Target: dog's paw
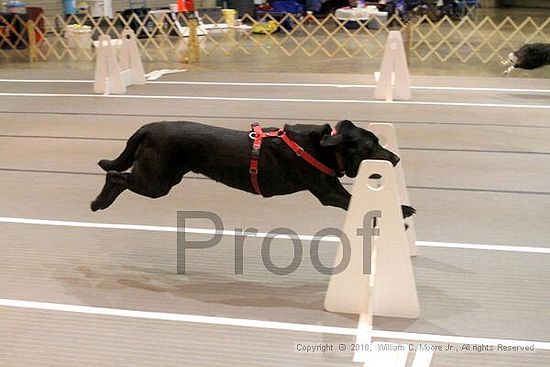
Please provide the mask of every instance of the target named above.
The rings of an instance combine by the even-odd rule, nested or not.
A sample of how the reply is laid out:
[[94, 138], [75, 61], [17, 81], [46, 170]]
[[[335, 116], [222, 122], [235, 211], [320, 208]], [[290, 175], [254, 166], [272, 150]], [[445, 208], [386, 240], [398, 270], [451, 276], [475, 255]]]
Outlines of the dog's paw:
[[403, 218], [407, 218], [415, 214], [417, 210], [412, 207], [407, 205], [403, 205], [401, 206], [402, 210]]
[[101, 207], [97, 201], [92, 201], [90, 204], [90, 208], [92, 212], [94, 212], [101, 209], [105, 209]]
[[503, 74], [505, 76], [509, 76], [511, 73], [515, 68], [515, 66], [513, 65], [511, 66], [504, 71]]

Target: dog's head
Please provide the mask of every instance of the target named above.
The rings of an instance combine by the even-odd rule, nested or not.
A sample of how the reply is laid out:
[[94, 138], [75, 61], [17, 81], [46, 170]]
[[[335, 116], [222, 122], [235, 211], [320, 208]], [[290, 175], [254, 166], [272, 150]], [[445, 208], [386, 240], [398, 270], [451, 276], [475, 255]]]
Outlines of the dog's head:
[[510, 64], [515, 66], [518, 62], [519, 59], [517, 55], [513, 52], [512, 52], [508, 54], [508, 58], [507, 62]]
[[519, 68], [529, 70], [535, 69], [546, 65], [550, 64], [550, 44], [536, 43], [532, 44], [526, 44], [508, 55], [508, 59], [502, 63], [506, 65], [511, 65], [505, 72], [506, 75], [515, 68]]
[[323, 136], [320, 142], [322, 147], [333, 147], [341, 155], [346, 175], [350, 177], [356, 177], [361, 163], [364, 159], [385, 160], [391, 162], [395, 167], [400, 159], [397, 155], [381, 146], [378, 139], [372, 132], [356, 126], [350, 121], [345, 120], [340, 122], [336, 125], [334, 134]]

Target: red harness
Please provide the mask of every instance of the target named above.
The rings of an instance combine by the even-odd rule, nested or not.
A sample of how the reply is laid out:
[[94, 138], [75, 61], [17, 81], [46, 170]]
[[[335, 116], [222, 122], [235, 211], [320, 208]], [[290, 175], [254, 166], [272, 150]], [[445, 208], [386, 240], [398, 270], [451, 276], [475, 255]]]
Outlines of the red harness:
[[343, 164], [340, 155], [336, 153], [336, 158], [340, 171], [337, 173], [331, 168], [322, 163], [308, 153], [299, 145], [289, 137], [282, 128], [272, 132], [264, 132], [259, 124], [260, 123], [252, 123], [252, 131], [249, 136], [253, 141], [249, 170], [251, 178], [251, 183], [254, 190], [258, 195], [262, 195], [258, 180], [258, 171], [260, 152], [263, 138], [279, 137], [295, 154], [303, 159], [313, 167], [327, 175], [335, 177], [343, 177]]

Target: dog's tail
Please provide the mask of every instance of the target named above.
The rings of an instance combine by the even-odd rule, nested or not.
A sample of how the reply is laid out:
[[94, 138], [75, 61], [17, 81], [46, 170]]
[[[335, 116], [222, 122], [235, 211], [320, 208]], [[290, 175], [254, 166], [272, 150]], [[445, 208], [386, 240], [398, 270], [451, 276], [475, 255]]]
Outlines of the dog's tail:
[[101, 160], [97, 163], [103, 170], [107, 171], [115, 171], [122, 172], [130, 168], [133, 164], [135, 158], [135, 154], [139, 146], [144, 139], [148, 136], [148, 132], [142, 127], [137, 131], [128, 139], [127, 144], [125, 148], [120, 155], [116, 159], [112, 160]]

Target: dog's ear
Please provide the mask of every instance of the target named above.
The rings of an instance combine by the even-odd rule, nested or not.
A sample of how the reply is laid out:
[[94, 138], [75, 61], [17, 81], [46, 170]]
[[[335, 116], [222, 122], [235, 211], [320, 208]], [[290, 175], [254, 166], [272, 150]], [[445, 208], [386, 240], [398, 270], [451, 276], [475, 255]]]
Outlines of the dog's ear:
[[338, 145], [343, 143], [347, 141], [349, 139], [346, 139], [344, 135], [340, 134], [336, 134], [338, 135], [326, 135], [321, 139], [320, 144], [322, 147], [330, 147]]
[[314, 130], [313, 130], [309, 133], [309, 137], [312, 141], [319, 142], [322, 140], [323, 136], [327, 135], [331, 133], [332, 129], [329, 124], [325, 124], [321, 126], [320, 126]]
[[351, 121], [347, 120], [341, 120], [343, 121], [339, 121], [336, 125], [336, 130], [339, 132], [343, 132], [350, 129], [356, 128], [356, 127]]
[[334, 131], [332, 131], [330, 135], [328, 134], [324, 135], [320, 142], [320, 146], [326, 147], [335, 146], [346, 142], [351, 140], [351, 135], [348, 133], [350, 129], [357, 128], [351, 121], [347, 120], [342, 120], [337, 123]]

